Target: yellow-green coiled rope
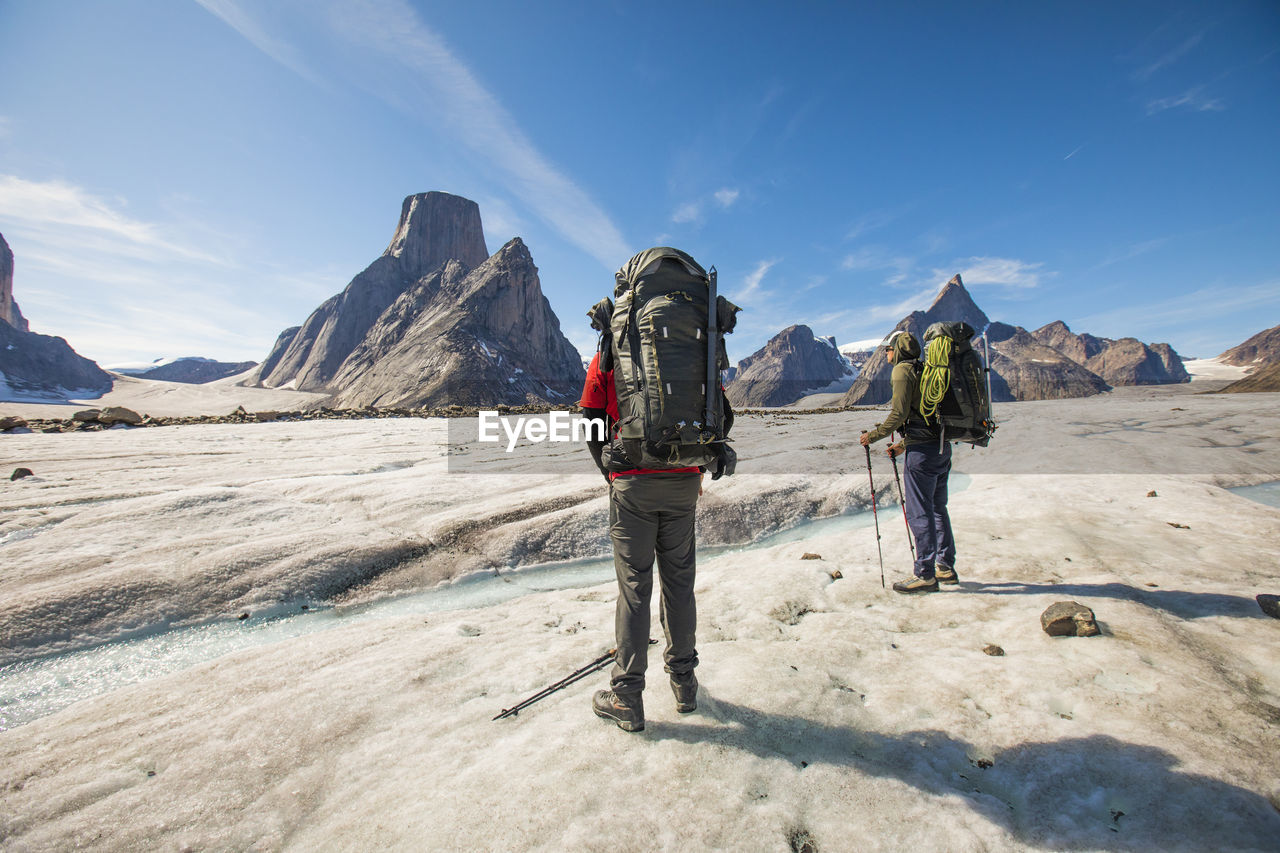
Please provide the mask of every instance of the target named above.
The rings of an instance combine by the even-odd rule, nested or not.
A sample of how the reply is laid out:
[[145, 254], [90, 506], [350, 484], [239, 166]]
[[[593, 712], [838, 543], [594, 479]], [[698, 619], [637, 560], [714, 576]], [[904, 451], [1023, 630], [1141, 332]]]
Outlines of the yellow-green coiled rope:
[[936, 418], [938, 408], [942, 401], [949, 386], [949, 365], [952, 345], [952, 341], [944, 336], [938, 336], [926, 344], [925, 362], [921, 375], [921, 413], [928, 420]]

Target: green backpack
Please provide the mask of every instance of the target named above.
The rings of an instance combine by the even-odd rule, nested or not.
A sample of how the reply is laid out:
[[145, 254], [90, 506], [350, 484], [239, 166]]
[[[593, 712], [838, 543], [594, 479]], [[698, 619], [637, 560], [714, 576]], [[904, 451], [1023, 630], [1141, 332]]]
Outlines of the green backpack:
[[713, 480], [733, 472], [736, 456], [727, 441], [734, 414], [722, 390], [721, 371], [729, 367], [723, 336], [733, 330], [739, 308], [716, 294], [716, 270], [706, 271], [690, 255], [670, 247], [656, 247], [635, 255], [616, 273], [615, 303], [605, 298], [587, 313], [600, 335], [600, 369], [613, 371], [619, 414], [601, 458], [610, 471], [706, 467], [713, 471]]
[[938, 322], [929, 326], [924, 333], [925, 348], [920, 378], [921, 412], [928, 424], [940, 426], [940, 441], [962, 441], [978, 446], [987, 446], [995, 430], [987, 378], [988, 370], [970, 344], [976, 331], [965, 322]]

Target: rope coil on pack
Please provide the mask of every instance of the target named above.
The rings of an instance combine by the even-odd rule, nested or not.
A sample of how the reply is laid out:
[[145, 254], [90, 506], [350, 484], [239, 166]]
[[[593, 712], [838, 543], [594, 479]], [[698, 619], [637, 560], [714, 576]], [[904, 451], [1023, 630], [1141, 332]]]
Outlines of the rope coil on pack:
[[949, 365], [951, 357], [952, 341], [944, 336], [937, 336], [926, 344], [925, 361], [920, 380], [921, 400], [920, 413], [927, 419], [936, 419], [939, 406], [944, 398], [950, 384]]

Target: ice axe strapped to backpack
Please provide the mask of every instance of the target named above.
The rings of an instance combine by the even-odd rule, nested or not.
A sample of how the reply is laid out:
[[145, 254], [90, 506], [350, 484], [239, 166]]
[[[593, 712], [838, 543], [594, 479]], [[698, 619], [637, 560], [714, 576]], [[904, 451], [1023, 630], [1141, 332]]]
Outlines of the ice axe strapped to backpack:
[[600, 368], [613, 371], [619, 417], [601, 459], [611, 471], [705, 466], [713, 472], [713, 479], [733, 472], [736, 456], [727, 441], [734, 415], [721, 386], [721, 371], [729, 367], [723, 336], [733, 330], [739, 308], [716, 294], [716, 269], [709, 273], [685, 252], [662, 246], [638, 253], [617, 272], [614, 301], [602, 300], [587, 313], [600, 334]]
[[970, 343], [976, 331], [963, 321], [933, 323], [924, 332], [925, 349], [920, 377], [921, 413], [928, 424], [940, 426], [940, 441], [962, 441], [978, 446], [987, 446], [995, 428], [992, 413], [987, 370]]

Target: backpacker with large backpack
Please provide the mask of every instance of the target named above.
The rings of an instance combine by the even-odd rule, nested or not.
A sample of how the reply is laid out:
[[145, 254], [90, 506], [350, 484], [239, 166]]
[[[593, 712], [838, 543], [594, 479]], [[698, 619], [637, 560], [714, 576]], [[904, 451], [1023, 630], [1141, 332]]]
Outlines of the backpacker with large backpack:
[[928, 424], [939, 429], [939, 440], [966, 442], [976, 446], [987, 446], [996, 428], [992, 416], [988, 367], [983, 364], [970, 343], [976, 332], [970, 325], [961, 321], [932, 323], [924, 333], [925, 350], [920, 378], [921, 412]]
[[707, 467], [715, 479], [733, 472], [737, 456], [727, 442], [734, 415], [722, 388], [721, 374], [729, 365], [723, 336], [733, 331], [740, 308], [716, 293], [716, 270], [706, 271], [687, 253], [668, 247], [656, 247], [635, 255], [617, 273], [613, 300], [603, 299], [587, 313], [599, 334], [600, 370], [613, 371], [619, 414], [602, 453], [602, 463], [611, 471]]

